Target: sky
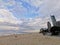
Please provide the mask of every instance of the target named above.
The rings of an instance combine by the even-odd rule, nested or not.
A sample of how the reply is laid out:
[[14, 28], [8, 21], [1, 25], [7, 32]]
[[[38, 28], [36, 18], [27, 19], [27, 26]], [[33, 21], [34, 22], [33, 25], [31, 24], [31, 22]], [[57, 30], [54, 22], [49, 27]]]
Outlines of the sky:
[[[46, 28], [47, 27], [47, 23], [49, 21], [51, 22], [51, 20], [50, 17], [51, 15], [54, 15], [56, 17], [57, 20], [60, 20], [60, 0], [0, 0], [0, 30], [17, 30], [18, 31], [19, 30], [19, 31], [25, 31], [25, 32], [36, 32], [40, 30], [40, 28]], [[52, 23], [51, 24], [52, 24]]]

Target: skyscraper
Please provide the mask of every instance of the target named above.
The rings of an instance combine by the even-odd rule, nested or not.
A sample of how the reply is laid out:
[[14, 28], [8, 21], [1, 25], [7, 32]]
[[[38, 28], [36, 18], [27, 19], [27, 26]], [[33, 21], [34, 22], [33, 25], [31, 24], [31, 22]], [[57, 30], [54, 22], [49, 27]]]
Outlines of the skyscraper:
[[49, 32], [51, 28], [51, 23], [49, 22], [47, 22], [47, 25]]
[[56, 20], [54, 15], [52, 15], [51, 18], [53, 26], [56, 26]]

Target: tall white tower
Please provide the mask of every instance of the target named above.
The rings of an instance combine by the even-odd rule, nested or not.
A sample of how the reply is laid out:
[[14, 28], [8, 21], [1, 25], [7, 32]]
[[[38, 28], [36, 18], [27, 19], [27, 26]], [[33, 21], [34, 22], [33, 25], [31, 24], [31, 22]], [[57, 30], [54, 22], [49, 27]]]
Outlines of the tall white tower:
[[56, 20], [54, 15], [52, 16], [51, 17], [51, 18], [53, 26], [56, 26]]

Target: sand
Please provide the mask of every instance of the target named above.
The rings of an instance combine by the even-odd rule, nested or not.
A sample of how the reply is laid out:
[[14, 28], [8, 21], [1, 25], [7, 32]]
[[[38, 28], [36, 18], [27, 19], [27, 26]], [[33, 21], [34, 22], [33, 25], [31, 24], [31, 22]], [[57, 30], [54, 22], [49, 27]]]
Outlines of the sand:
[[15, 35], [14, 33], [14, 35], [4, 36], [0, 36], [0, 45], [60, 45], [60, 37], [52, 36], [46, 36], [48, 35], [43, 36], [42, 34], [36, 33], [32, 33], [28, 34], [19, 34]]

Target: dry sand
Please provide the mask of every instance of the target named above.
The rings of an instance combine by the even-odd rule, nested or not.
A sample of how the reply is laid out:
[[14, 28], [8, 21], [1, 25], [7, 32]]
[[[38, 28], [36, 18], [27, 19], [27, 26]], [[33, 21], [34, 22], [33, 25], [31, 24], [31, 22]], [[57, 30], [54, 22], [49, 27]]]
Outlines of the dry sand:
[[20, 34], [7, 36], [1, 36], [0, 39], [0, 45], [60, 45], [60, 37], [52, 36], [43, 36], [42, 34], [36, 33], [33, 33], [29, 34]]

